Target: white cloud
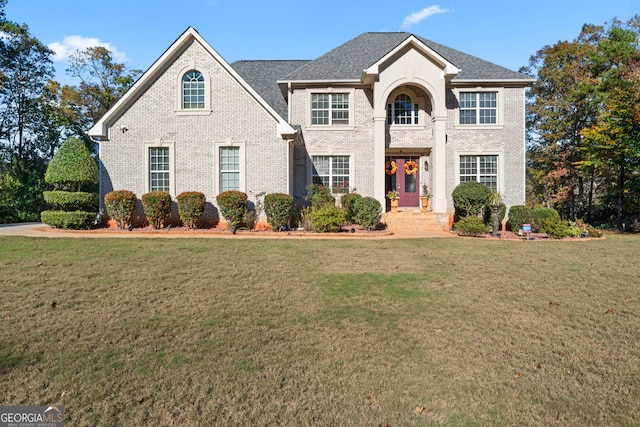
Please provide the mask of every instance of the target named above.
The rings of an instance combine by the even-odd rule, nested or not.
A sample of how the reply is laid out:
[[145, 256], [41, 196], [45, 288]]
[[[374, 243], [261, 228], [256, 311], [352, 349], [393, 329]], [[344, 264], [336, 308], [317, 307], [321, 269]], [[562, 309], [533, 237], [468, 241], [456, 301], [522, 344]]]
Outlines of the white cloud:
[[48, 47], [54, 52], [53, 61], [65, 61], [69, 59], [69, 55], [76, 51], [85, 49], [91, 47], [101, 46], [107, 48], [112, 54], [114, 61], [120, 63], [128, 62], [129, 60], [124, 52], [120, 52], [117, 47], [107, 42], [103, 42], [96, 38], [92, 38], [76, 35], [65, 37], [62, 43], [58, 42], [49, 43]]
[[444, 9], [437, 5], [433, 5], [423, 9], [421, 11], [415, 12], [405, 18], [402, 23], [401, 28], [406, 30], [413, 25], [418, 23], [431, 16], [437, 14], [441, 14], [449, 12], [449, 9]]

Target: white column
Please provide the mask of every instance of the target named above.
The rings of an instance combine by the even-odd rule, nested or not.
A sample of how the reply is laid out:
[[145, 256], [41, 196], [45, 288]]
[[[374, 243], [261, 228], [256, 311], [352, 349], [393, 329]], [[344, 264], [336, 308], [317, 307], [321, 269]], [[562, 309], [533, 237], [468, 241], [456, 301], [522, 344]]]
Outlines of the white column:
[[434, 142], [431, 156], [432, 164], [430, 168], [432, 172], [433, 187], [432, 191], [433, 207], [433, 212], [438, 213], [447, 213], [446, 176], [446, 117], [434, 117], [433, 122], [434, 128]]
[[386, 183], [384, 170], [385, 164], [385, 125], [386, 117], [383, 111], [383, 115], [376, 114], [374, 117], [374, 193], [373, 197], [379, 201], [383, 207], [383, 211], [386, 203], [386, 198], [385, 189]]

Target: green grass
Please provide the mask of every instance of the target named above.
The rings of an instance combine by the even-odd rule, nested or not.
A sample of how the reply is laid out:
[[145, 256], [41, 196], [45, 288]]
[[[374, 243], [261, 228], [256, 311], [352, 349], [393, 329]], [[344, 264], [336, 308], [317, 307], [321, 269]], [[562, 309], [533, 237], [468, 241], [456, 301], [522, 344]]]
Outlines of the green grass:
[[92, 239], [0, 238], [0, 404], [7, 405], [63, 404], [68, 425], [391, 425], [476, 426], [493, 425], [637, 425], [640, 419], [640, 291], [639, 237], [611, 235], [604, 241], [500, 241], [481, 239], [368, 240], [282, 239]]

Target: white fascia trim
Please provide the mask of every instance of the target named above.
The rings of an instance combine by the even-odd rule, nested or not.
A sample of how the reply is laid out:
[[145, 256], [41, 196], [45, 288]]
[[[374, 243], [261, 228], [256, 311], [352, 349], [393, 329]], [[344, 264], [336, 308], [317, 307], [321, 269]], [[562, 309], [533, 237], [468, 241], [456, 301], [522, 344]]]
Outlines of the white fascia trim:
[[455, 79], [450, 82], [451, 86], [460, 85], [481, 85], [485, 84], [502, 85], [506, 85], [529, 86], [537, 80], [535, 79], [465, 79], [463, 80], [459, 79]]

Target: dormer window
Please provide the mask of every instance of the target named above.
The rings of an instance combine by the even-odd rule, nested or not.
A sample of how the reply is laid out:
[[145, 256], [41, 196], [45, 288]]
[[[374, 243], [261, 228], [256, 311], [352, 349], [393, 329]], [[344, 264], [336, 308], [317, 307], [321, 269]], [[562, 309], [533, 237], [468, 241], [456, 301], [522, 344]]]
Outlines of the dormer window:
[[419, 122], [419, 106], [417, 103], [413, 103], [411, 97], [406, 94], [400, 94], [395, 98], [393, 103], [387, 104], [387, 124], [406, 125], [417, 125]]
[[184, 74], [182, 81], [182, 109], [188, 110], [191, 109], [205, 109], [205, 79], [202, 73], [196, 70], [191, 70]]

